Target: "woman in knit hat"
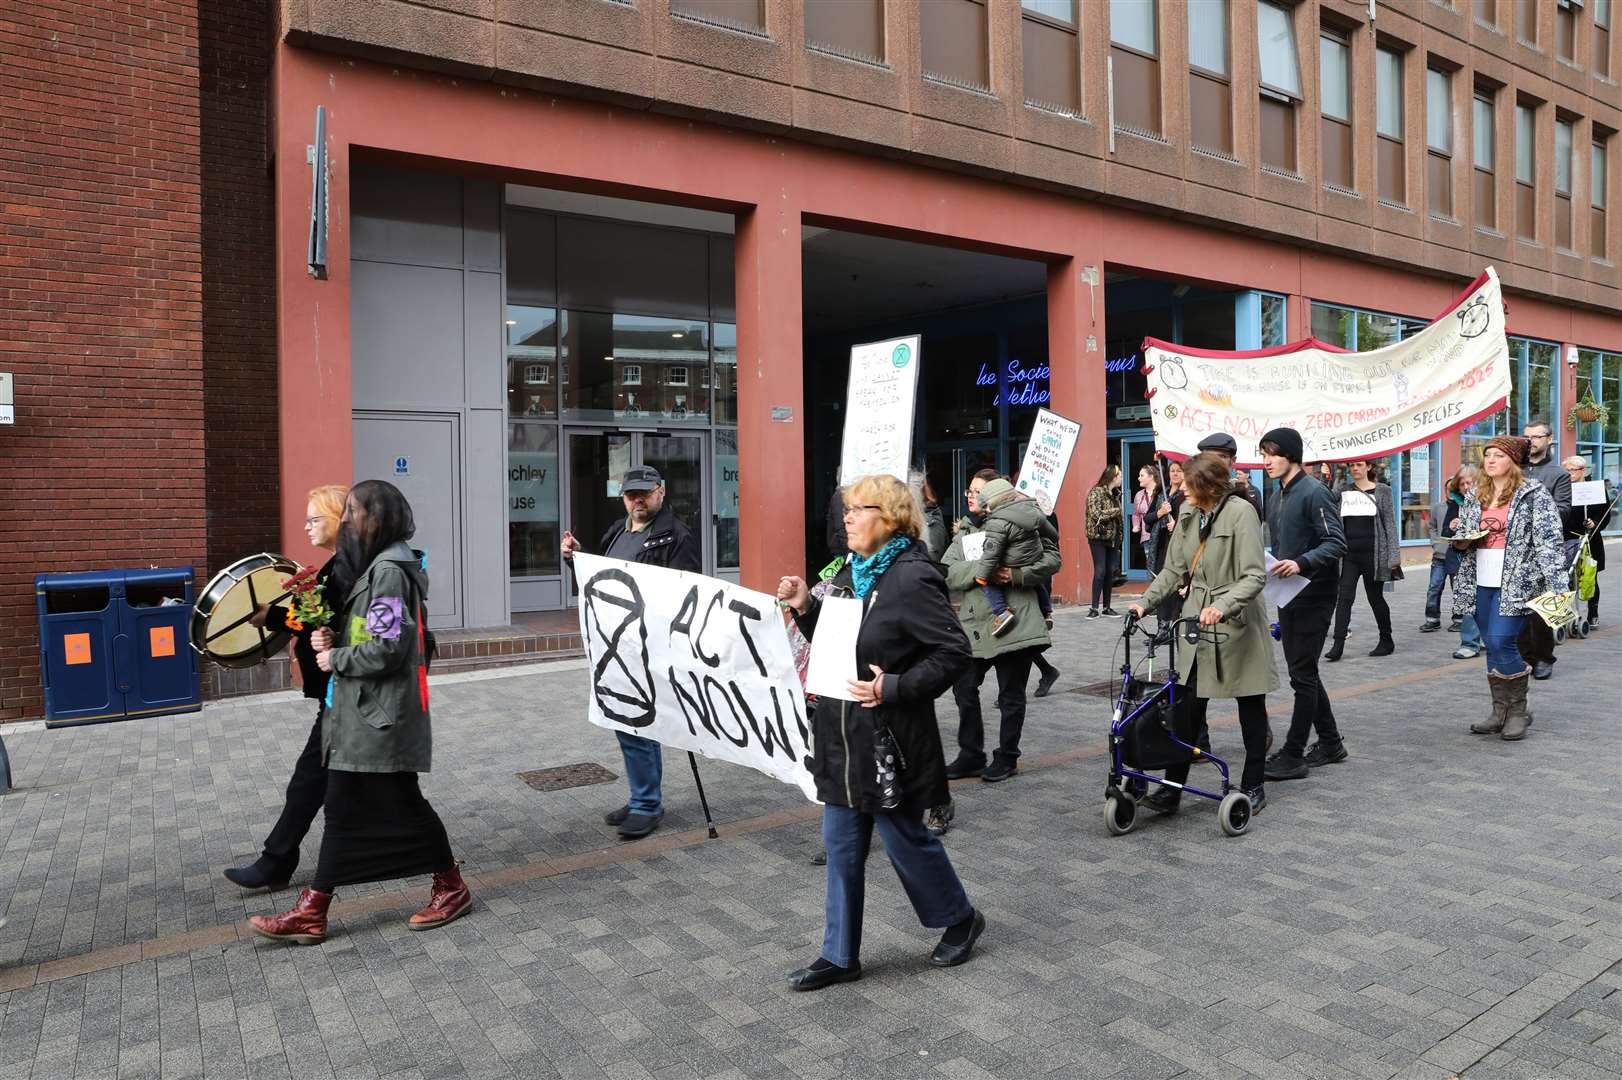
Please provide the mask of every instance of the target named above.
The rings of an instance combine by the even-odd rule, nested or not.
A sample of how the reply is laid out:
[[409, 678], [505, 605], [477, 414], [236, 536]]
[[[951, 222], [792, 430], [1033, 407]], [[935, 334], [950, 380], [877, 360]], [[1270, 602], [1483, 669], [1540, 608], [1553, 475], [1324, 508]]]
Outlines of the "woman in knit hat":
[[1559, 512], [1552, 497], [1541, 483], [1521, 473], [1529, 458], [1530, 440], [1505, 434], [1489, 440], [1483, 456], [1482, 477], [1461, 508], [1455, 546], [1463, 552], [1453, 600], [1456, 616], [1474, 614], [1485, 645], [1492, 710], [1488, 718], [1471, 725], [1472, 733], [1497, 734], [1504, 740], [1522, 739], [1533, 718], [1526, 705], [1530, 670], [1519, 650], [1516, 639], [1528, 617], [1537, 618], [1527, 602], [1545, 592], [1567, 588]]

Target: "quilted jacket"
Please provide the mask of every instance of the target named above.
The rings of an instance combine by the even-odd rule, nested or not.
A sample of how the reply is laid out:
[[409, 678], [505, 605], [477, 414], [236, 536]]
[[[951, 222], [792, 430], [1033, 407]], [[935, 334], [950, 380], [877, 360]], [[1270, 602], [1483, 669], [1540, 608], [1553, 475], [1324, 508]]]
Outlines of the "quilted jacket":
[[[1525, 478], [1512, 497], [1506, 527], [1506, 547], [1498, 614], [1515, 617], [1528, 613], [1527, 601], [1550, 590], [1566, 590], [1570, 588], [1564, 556], [1560, 517], [1553, 497], [1539, 481]], [[1454, 589], [1454, 615], [1475, 614], [1477, 587], [1476, 551], [1474, 544], [1462, 557]], [[1482, 506], [1475, 492], [1470, 493], [1460, 510], [1458, 532], [1467, 534], [1480, 528]]]

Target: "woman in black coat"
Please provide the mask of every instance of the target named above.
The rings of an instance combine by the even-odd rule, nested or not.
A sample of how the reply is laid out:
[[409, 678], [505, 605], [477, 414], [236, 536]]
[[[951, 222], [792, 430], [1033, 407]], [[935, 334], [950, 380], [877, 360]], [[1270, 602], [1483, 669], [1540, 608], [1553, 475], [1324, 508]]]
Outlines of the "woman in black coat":
[[[812, 990], [861, 978], [859, 957], [867, 856], [875, 826], [922, 925], [947, 931], [929, 958], [937, 967], [964, 963], [984, 928], [984, 919], [971, 905], [939, 839], [923, 826], [924, 811], [948, 801], [945, 762], [933, 705], [970, 663], [970, 647], [949, 602], [942, 573], [920, 539], [922, 515], [909, 487], [891, 476], [868, 476], [846, 488], [844, 521], [851, 557], [835, 578], [832, 596], [857, 599], [864, 608], [847, 700], [820, 696], [813, 717], [814, 739], [811, 769], [824, 804], [823, 835], [827, 853], [826, 926], [820, 958], [789, 976], [795, 990]], [[801, 632], [811, 640], [825, 601], [811, 597], [802, 578], [784, 577], [777, 596], [790, 607]], [[880, 732], [892, 734], [900, 760], [882, 774], [874, 751]]]

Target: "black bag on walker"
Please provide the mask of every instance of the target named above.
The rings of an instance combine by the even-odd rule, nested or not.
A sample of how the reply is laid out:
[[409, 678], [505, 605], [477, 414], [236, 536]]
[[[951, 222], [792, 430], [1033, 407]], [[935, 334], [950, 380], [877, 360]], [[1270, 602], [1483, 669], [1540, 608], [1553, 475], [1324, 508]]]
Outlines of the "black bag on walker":
[[[1175, 707], [1164, 694], [1123, 728], [1122, 760], [1125, 765], [1144, 772], [1162, 770], [1172, 765], [1190, 763], [1193, 759], [1192, 752], [1173, 742], [1169, 730], [1174, 725], [1178, 736], [1185, 742], [1194, 742], [1193, 723], [1190, 714], [1191, 688], [1179, 684], [1175, 688]], [[1164, 684], [1148, 683], [1133, 679], [1121, 704], [1123, 713], [1129, 713]]]

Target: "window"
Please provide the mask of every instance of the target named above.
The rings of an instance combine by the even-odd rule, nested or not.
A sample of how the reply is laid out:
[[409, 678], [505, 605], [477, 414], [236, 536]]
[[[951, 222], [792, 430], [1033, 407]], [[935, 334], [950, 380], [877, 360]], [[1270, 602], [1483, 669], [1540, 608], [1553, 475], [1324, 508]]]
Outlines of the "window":
[[1381, 47], [1376, 52], [1377, 185], [1378, 197], [1389, 204], [1406, 205], [1406, 171], [1403, 116], [1403, 56], [1392, 49]]
[[[1576, 388], [1579, 398], [1586, 391], [1591, 392], [1596, 401], [1608, 407], [1609, 417], [1603, 425], [1596, 421], [1578, 423], [1576, 429], [1576, 452], [1588, 459], [1590, 466], [1589, 478], [1609, 481], [1613, 487], [1622, 487], [1622, 354], [1592, 350], [1580, 350], [1576, 375]], [[1612, 535], [1622, 529], [1622, 522], [1614, 516], [1605, 533]]]
[[[613, 421], [644, 416], [653, 410], [669, 409], [672, 403], [658, 393], [658, 372], [680, 370], [685, 386], [687, 368], [709, 363], [709, 323], [704, 321], [564, 310], [562, 320], [564, 377], [562, 410], [564, 420]], [[687, 406], [680, 419], [689, 422], [708, 423], [710, 403], [706, 394]], [[656, 388], [651, 394], [640, 389], [651, 384]]]
[[1540, 417], [1549, 421], [1558, 440], [1563, 416], [1558, 411], [1558, 344], [1511, 336], [1507, 338], [1512, 389], [1509, 396], [1507, 408], [1463, 429], [1461, 436], [1462, 461], [1479, 464], [1488, 440], [1497, 435], [1508, 434], [1519, 435], [1530, 417]]
[[1427, 153], [1427, 197], [1431, 214], [1449, 218], [1453, 217], [1453, 181], [1452, 78], [1449, 73], [1429, 68], [1426, 73]]
[[1594, 0], [1594, 73], [1603, 78], [1608, 78], [1610, 74], [1610, 55], [1611, 47], [1609, 30], [1611, 19], [1611, 0]]
[[1577, 15], [1582, 0], [1557, 0], [1556, 21], [1556, 36], [1557, 54], [1560, 59], [1569, 63], [1576, 61]]
[[1596, 139], [1591, 145], [1591, 220], [1590, 257], [1597, 259], [1608, 259], [1606, 207], [1607, 203], [1608, 164], [1606, 152], [1607, 148], [1605, 139]]
[[1194, 145], [1231, 154], [1233, 146], [1231, 85], [1229, 71], [1228, 0], [1188, 0], [1190, 78], [1190, 113], [1191, 139]]
[[1344, 36], [1326, 29], [1320, 36], [1320, 80], [1322, 169], [1324, 182], [1351, 191], [1355, 185], [1351, 102], [1350, 46]]
[[884, 0], [804, 0], [805, 41], [809, 47], [843, 56], [875, 63], [884, 63]]
[[1475, 223], [1482, 228], [1496, 231], [1495, 124], [1495, 112], [1491, 89], [1478, 88], [1473, 98], [1472, 107], [1473, 208]]
[[933, 79], [971, 89], [989, 92], [989, 68], [986, 7], [982, 0], [934, 0], [919, 8], [921, 38], [921, 64], [924, 75]]
[[766, 30], [764, 0], [670, 0], [671, 13], [730, 28], [763, 34]]
[[666, 377], [667, 385], [685, 387], [689, 384], [688, 373], [688, 368], [684, 366], [674, 366], [667, 369]]
[[641, 366], [637, 364], [627, 364], [622, 367], [620, 384], [630, 386], [641, 385], [642, 379], [642, 373]]
[[1532, 105], [1517, 103], [1515, 111], [1516, 236], [1523, 240], [1535, 243], [1537, 237], [1536, 221], [1535, 160], [1535, 113]]
[[1294, 39], [1291, 10], [1268, 0], [1259, 0], [1257, 14], [1260, 93], [1259, 127], [1261, 163], [1276, 170], [1291, 173], [1297, 172], [1296, 105], [1301, 98], [1299, 62]]
[[1475, 21], [1485, 26], [1496, 29], [1497, 25], [1497, 0], [1474, 0]]
[[1025, 103], [1036, 107], [1073, 116], [1081, 114], [1080, 78], [1080, 51], [1074, 0], [1023, 0], [1021, 27]]
[[1555, 244], [1557, 248], [1568, 251], [1572, 250], [1573, 236], [1573, 215], [1572, 196], [1574, 144], [1574, 127], [1571, 121], [1557, 119], [1555, 126], [1554, 152], [1555, 156]]
[[1517, 25], [1516, 30], [1521, 41], [1535, 47], [1538, 41], [1538, 10], [1540, 6], [1539, 0], [1512, 0], [1512, 5], [1516, 13]]
[[1113, 111], [1116, 127], [1152, 135], [1160, 134], [1160, 75], [1158, 65], [1158, 38], [1155, 0], [1110, 0], [1109, 12], [1113, 77]]

